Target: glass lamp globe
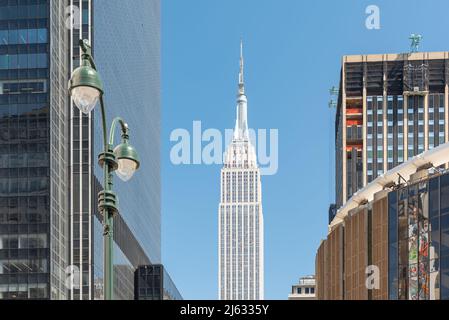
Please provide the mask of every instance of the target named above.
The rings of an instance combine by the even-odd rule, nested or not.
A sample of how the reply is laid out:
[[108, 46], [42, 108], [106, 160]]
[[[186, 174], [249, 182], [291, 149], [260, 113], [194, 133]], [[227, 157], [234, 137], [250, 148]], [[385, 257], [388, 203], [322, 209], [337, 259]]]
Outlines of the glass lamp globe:
[[88, 60], [84, 59], [81, 66], [76, 69], [72, 74], [69, 84], [69, 90], [75, 104], [83, 113], [87, 114], [92, 111], [95, 106], [103, 93], [103, 85], [100, 76], [96, 70], [92, 68]]
[[138, 163], [133, 160], [127, 159], [122, 158], [124, 159], [118, 159], [118, 168], [116, 172], [119, 178], [125, 182], [129, 181], [133, 176], [137, 169], [137, 164]]
[[72, 95], [75, 105], [79, 108], [81, 112], [85, 114], [89, 114], [93, 110], [97, 103], [99, 99], [101, 94], [99, 90], [95, 88], [86, 86], [80, 86], [72, 89]]
[[127, 141], [119, 145], [114, 149], [114, 153], [116, 157], [118, 164], [118, 168], [116, 172], [120, 179], [126, 182], [129, 181], [140, 166], [140, 163], [138, 155], [134, 147], [130, 145]]

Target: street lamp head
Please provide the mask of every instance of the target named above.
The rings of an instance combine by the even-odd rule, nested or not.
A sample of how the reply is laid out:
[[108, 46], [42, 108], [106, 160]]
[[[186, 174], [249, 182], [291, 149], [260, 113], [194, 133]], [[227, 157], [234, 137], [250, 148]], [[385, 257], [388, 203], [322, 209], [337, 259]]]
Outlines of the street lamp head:
[[126, 182], [130, 180], [133, 176], [135, 172], [139, 169], [140, 165], [139, 158], [137, 152], [133, 146], [129, 144], [127, 140], [124, 141], [114, 149], [114, 153], [116, 157], [118, 164], [118, 168], [116, 172], [120, 179]]
[[103, 86], [102, 82], [98, 73], [95, 69], [91, 67], [90, 62], [84, 59], [82, 65], [75, 70], [72, 75], [70, 82], [70, 86], [69, 90], [72, 97], [76, 106], [85, 114], [90, 113], [94, 108], [103, 92]]

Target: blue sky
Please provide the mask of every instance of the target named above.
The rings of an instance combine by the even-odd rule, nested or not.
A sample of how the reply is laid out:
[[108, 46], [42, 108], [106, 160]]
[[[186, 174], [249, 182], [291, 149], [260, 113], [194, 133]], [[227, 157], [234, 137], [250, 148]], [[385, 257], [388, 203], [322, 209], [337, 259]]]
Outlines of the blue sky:
[[[163, 101], [162, 164], [163, 261], [185, 299], [217, 299], [217, 211], [219, 200], [220, 166], [191, 165], [175, 166], [171, 164], [169, 154], [173, 144], [169, 139], [172, 130], [182, 127], [192, 132], [192, 121], [202, 121], [203, 129], [214, 128], [221, 130], [234, 127], [240, 38], [244, 38], [246, 70], [245, 79], [249, 103], [248, 110], [250, 128], [279, 128], [279, 170], [277, 175], [262, 177], [265, 228], [265, 298], [270, 299], [286, 299], [291, 287], [301, 276], [314, 273], [315, 253], [320, 241], [326, 235], [329, 203], [334, 200], [333, 115], [328, 106], [330, 87], [338, 85], [341, 57], [346, 54], [395, 53], [409, 51], [409, 35], [416, 32], [423, 35], [422, 51], [449, 51], [447, 40], [449, 2], [445, 0], [424, 1], [366, 1], [228, 0], [224, 1], [196, 0], [187, 1], [162, 0], [162, 97]], [[365, 7], [373, 4], [380, 8], [381, 30], [365, 29]]]

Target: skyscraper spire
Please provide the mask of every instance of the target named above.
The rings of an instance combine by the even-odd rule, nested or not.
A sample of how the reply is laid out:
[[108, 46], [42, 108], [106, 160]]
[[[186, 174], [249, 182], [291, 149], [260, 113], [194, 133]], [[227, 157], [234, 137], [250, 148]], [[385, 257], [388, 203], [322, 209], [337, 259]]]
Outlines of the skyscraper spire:
[[219, 239], [218, 243], [219, 253], [219, 299], [224, 300], [264, 300], [264, 234], [261, 175], [257, 162], [256, 152], [249, 135], [247, 120], [247, 100], [244, 84], [244, 71], [243, 42], [240, 46], [240, 60], [235, 129], [233, 139], [228, 146], [224, 155], [223, 167], [221, 173], [221, 199], [218, 212], [219, 229]]
[[239, 95], [241, 95], [245, 94], [244, 83], [244, 67], [243, 48], [243, 40], [241, 40], [240, 49], [240, 63], [239, 82]]
[[244, 69], [243, 46], [243, 41], [241, 41], [240, 48], [240, 60], [239, 83], [239, 87], [237, 99], [237, 111], [236, 124], [234, 134], [234, 140], [249, 141], [249, 136], [247, 118], [247, 99], [245, 94], [244, 79]]

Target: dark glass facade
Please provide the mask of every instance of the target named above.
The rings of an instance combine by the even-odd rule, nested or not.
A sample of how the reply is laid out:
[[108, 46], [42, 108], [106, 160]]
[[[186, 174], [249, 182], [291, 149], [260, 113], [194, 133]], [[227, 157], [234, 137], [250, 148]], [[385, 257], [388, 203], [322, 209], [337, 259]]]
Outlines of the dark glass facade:
[[135, 300], [182, 300], [182, 297], [178, 290], [163, 266], [164, 265], [147, 265], [145, 266], [139, 266], [135, 272], [134, 285], [134, 296]]
[[[159, 1], [141, 1], [133, 7], [123, 1], [89, 0], [0, 0], [0, 299], [101, 299], [103, 295], [103, 230], [97, 208], [97, 194], [102, 188], [97, 178], [103, 176], [96, 163], [96, 155], [101, 148], [99, 116], [81, 114], [68, 98], [67, 85], [70, 74], [79, 64], [79, 39], [89, 39], [93, 45], [95, 58], [106, 85], [108, 122], [115, 116], [124, 114], [131, 127], [133, 144], [138, 148], [144, 165], [137, 175], [137, 181], [126, 184], [117, 181], [115, 188], [120, 197], [122, 209], [114, 224], [114, 263], [115, 299], [134, 299], [134, 271], [138, 265], [150, 264], [149, 255], [156, 261], [160, 261], [160, 226], [159, 131], [160, 112], [159, 83]], [[144, 110], [131, 117], [116, 94], [122, 80], [129, 84], [135, 79], [141, 82], [145, 87], [130, 86], [122, 89], [134, 98], [130, 104]], [[142, 41], [142, 50], [138, 52], [122, 52], [114, 45], [126, 38], [135, 43]], [[148, 202], [137, 201], [129, 190], [138, 188], [148, 193]], [[66, 283], [69, 265], [80, 271], [80, 277]], [[132, 69], [121, 59], [124, 53], [129, 61], [136, 60]], [[68, 19], [68, 6], [72, 6], [75, 20]], [[110, 26], [116, 24], [121, 27], [111, 34]], [[95, 19], [99, 22], [94, 35], [93, 28]], [[96, 46], [95, 35], [101, 39]], [[135, 46], [128, 44], [129, 50]]]
[[[114, 299], [130, 300], [134, 298], [134, 272], [139, 265], [146, 265], [160, 262], [161, 258], [160, 227], [160, 42], [160, 0], [136, 0], [131, 7], [126, 1], [112, 0], [93, 0], [91, 5], [92, 13], [92, 39], [95, 61], [104, 83], [107, 121], [109, 126], [115, 116], [122, 116], [129, 125], [131, 132], [131, 143], [137, 148], [142, 165], [131, 181], [124, 183], [114, 175], [114, 190], [119, 197], [119, 214], [114, 220]], [[98, 213], [96, 207], [96, 197], [102, 185], [97, 181], [102, 181], [103, 172], [94, 162], [93, 171], [95, 183], [93, 195], [94, 199], [93, 238], [93, 299], [103, 299], [103, 232], [101, 224], [102, 218]], [[98, 107], [90, 119], [92, 132], [92, 153], [95, 157], [103, 149], [101, 119]], [[117, 131], [116, 144], [121, 139]], [[86, 6], [83, 6], [83, 17]]]
[[445, 174], [426, 181], [406, 187], [390, 193], [389, 198], [389, 299], [412, 300], [420, 300], [449, 299], [449, 174]]
[[67, 295], [64, 272], [68, 264], [67, 219], [67, 169], [68, 164], [67, 139], [67, 118], [68, 102], [66, 87], [68, 79], [67, 38], [64, 28], [64, 2], [44, 0], [0, 0], [0, 271], [0, 299], [65, 299]]
[[[128, 183], [124, 183], [115, 177], [114, 190], [119, 197], [119, 208], [120, 214], [152, 263], [161, 263], [160, 152], [160, 123], [161, 119], [160, 100], [160, 0], [133, 0], [133, 5], [121, 0], [95, 0], [93, 17], [94, 23], [94, 51], [96, 63], [104, 83], [106, 109], [109, 124], [117, 116], [122, 116], [129, 125], [131, 142], [137, 149], [141, 162], [141, 168]], [[102, 135], [99, 108], [97, 108], [94, 117], [94, 155], [102, 150], [101, 139]], [[94, 174], [98, 177], [102, 177], [102, 170], [96, 164]], [[121, 138], [117, 132], [116, 143]]]

